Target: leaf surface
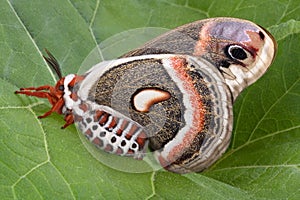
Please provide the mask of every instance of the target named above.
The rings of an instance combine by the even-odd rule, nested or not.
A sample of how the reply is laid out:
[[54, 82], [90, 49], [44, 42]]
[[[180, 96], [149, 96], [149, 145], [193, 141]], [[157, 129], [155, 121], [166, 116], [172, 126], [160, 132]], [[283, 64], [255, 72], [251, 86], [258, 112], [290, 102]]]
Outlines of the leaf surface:
[[[300, 56], [300, 5], [298, 0], [268, 1], [229, 1], [165, 0], [141, 1], [135, 0], [123, 0], [117, 1], [103, 0], [85, 1], [81, 0], [59, 1], [4, 1], [0, 2], [0, 131], [0, 199], [172, 199], [300, 199]], [[64, 130], [60, 129], [64, 122], [62, 116], [54, 114], [45, 119], [40, 120], [36, 118], [50, 109], [49, 103], [38, 98], [14, 95], [14, 91], [21, 87], [38, 86], [48, 84], [53, 85], [56, 81], [56, 77], [43, 59], [44, 48], [48, 48], [61, 64], [63, 74], [77, 73], [94, 48], [95, 63], [104, 58], [114, 58], [167, 30], [192, 21], [216, 16], [227, 16], [247, 19], [255, 22], [270, 30], [278, 41], [278, 51], [276, 60], [266, 75], [242, 93], [238, 98], [234, 107], [234, 129], [232, 141], [228, 150], [220, 160], [205, 172], [182, 175], [161, 171], [134, 174], [119, 171], [102, 164], [89, 153], [82, 142], [74, 126]]]

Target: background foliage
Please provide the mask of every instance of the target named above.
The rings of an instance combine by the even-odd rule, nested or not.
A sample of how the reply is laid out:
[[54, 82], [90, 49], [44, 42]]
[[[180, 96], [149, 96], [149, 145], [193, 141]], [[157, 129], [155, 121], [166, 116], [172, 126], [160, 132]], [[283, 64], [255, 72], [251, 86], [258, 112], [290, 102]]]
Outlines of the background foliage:
[[[110, 0], [29, 1], [23, 0], [0, 0], [0, 183], [0, 199], [181, 199], [185, 198], [196, 199], [300, 199], [300, 63], [300, 4], [299, 0], [208, 1], [204, 0], [122, 0], [118, 1]], [[278, 51], [277, 58], [267, 74], [255, 84], [242, 93], [234, 106], [235, 118], [234, 135], [229, 150], [216, 164], [203, 173], [179, 175], [163, 171], [136, 174], [121, 172], [107, 167], [93, 157], [83, 145], [74, 127], [61, 130], [60, 127], [64, 122], [61, 116], [55, 115], [40, 121], [36, 117], [49, 109], [49, 104], [43, 100], [14, 95], [13, 92], [20, 87], [55, 84], [55, 77], [42, 58], [43, 48], [49, 48], [59, 61], [65, 74], [77, 72], [79, 66], [97, 44], [118, 33], [135, 28], [152, 27], [173, 28], [185, 23], [205, 18], [218, 16], [228, 16], [248, 19], [257, 23], [270, 30], [275, 36], [278, 42]], [[100, 58], [102, 49], [98, 50]]]

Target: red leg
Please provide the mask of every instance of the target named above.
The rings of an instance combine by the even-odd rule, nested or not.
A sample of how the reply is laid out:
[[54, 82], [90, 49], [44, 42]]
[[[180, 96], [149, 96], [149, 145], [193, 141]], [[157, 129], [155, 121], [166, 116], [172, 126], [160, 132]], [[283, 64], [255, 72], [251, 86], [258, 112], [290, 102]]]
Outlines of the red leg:
[[52, 99], [55, 98], [48, 92], [38, 92], [24, 91], [20, 90], [22, 91], [15, 91], [15, 94], [24, 94], [28, 96], [33, 96], [41, 98], [47, 98], [48, 100], [51, 104], [52, 105], [56, 104], [55, 101], [56, 103], [56, 99]]
[[26, 91], [20, 90], [22, 91], [15, 91], [15, 94], [24, 94], [28, 96], [33, 96], [41, 98], [47, 98], [51, 97], [49, 93], [47, 92], [36, 92]]
[[72, 114], [69, 114], [65, 116], [65, 118], [66, 124], [65, 122], [64, 126], [60, 127], [63, 129], [74, 123], [74, 118]]
[[41, 116], [37, 117], [40, 118], [44, 118], [50, 115], [51, 113], [56, 112], [59, 114], [63, 113], [62, 112], [62, 108], [64, 104], [64, 100], [63, 99], [59, 99], [59, 101], [54, 104], [50, 111], [47, 112]]
[[[20, 90], [19, 91], [15, 91], [15, 94], [24, 94], [28, 96], [32, 96], [40, 98], [47, 98], [50, 103], [52, 104], [52, 109], [40, 116], [37, 117], [40, 118], [44, 118], [50, 115], [54, 112], [57, 112], [58, 114], [62, 114], [62, 110], [65, 103], [63, 97], [63, 92], [59, 90], [56, 90], [56, 88], [48, 85], [43, 85], [45, 86], [36, 87], [20, 88]], [[74, 119], [72, 114], [67, 113], [65, 119], [66, 123], [65, 124], [62, 128], [66, 128], [68, 126], [74, 123]]]
[[44, 118], [50, 115], [50, 113], [51, 115], [53, 111], [51, 110], [53, 109], [50, 110], [42, 115], [37, 117], [40, 118], [38, 119]]
[[26, 90], [32, 90], [36, 91], [45, 90], [51, 90], [49, 89], [53, 87], [52, 86], [46, 85], [38, 87], [36, 87], [21, 88], [20, 89], [21, 91]]

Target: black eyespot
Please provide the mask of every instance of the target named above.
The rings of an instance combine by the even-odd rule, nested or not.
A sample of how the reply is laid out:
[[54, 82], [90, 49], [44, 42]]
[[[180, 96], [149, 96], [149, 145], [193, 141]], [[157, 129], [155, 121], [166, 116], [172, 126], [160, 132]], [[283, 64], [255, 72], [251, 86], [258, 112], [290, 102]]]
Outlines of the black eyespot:
[[264, 40], [265, 36], [261, 31], [259, 31], [259, 35], [262, 40]]
[[87, 118], [86, 121], [88, 124], [92, 122], [92, 118]]
[[64, 85], [60, 85], [58, 89], [61, 91], [64, 91]]
[[112, 137], [111, 139], [111, 143], [115, 143], [117, 141], [116, 137]]
[[227, 47], [225, 51], [226, 55], [233, 59], [239, 60], [243, 60], [247, 58], [247, 54], [243, 48], [237, 45], [231, 45]]
[[99, 136], [101, 137], [105, 137], [106, 136], [106, 132], [102, 131], [103, 132], [100, 132]]
[[124, 139], [121, 143], [121, 145], [122, 147], [126, 145], [126, 141]]
[[132, 146], [133, 149], [137, 148], [137, 144], [135, 143], [133, 143]]

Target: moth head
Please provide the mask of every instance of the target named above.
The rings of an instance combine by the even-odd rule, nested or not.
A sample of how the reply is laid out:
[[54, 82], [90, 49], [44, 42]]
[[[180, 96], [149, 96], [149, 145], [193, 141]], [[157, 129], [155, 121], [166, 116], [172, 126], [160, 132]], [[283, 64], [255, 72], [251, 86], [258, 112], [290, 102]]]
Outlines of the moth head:
[[64, 77], [60, 79], [59, 79], [56, 84], [54, 88], [55, 89], [52, 93], [56, 95], [57, 97], [62, 98], [62, 97], [64, 93], [64, 81], [65, 77]]
[[40, 98], [47, 98], [52, 107], [51, 109], [38, 118], [44, 118], [48, 116], [52, 113], [55, 112], [59, 114], [64, 114], [66, 123], [62, 128], [65, 128], [70, 125], [74, 123], [74, 120], [72, 115], [72, 111], [73, 105], [77, 103], [78, 97], [74, 89], [75, 85], [83, 80], [85, 76], [79, 76], [72, 74], [62, 77], [62, 74], [59, 65], [57, 61], [51, 53], [46, 49], [46, 51], [49, 57], [44, 57], [46, 61], [49, 65], [56, 73], [59, 79], [55, 86], [47, 85], [36, 87], [20, 88], [20, 90], [15, 91], [15, 94], [23, 94], [29, 96], [34, 96]]

